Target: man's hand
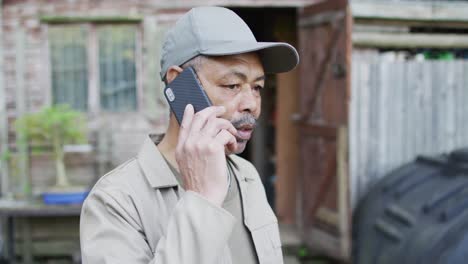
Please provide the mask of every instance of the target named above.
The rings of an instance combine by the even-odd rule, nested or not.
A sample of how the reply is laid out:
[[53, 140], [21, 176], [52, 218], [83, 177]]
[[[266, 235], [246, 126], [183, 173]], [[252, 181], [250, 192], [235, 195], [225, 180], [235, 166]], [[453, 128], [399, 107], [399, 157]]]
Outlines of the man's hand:
[[216, 205], [221, 206], [224, 200], [228, 190], [226, 158], [225, 157], [225, 148], [232, 150], [236, 149], [237, 143], [235, 136], [237, 132], [233, 125], [226, 119], [219, 118], [225, 111], [225, 107], [215, 106], [206, 108], [194, 115], [193, 105], [187, 105], [180, 128], [178, 144], [176, 148], [176, 160], [178, 164], [180, 172], [184, 180], [184, 189], [188, 191], [193, 191], [198, 193]]

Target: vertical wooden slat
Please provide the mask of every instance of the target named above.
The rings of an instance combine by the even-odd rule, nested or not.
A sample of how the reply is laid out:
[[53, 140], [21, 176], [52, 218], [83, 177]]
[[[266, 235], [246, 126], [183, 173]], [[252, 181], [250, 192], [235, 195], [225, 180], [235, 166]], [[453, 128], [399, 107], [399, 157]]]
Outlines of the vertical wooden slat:
[[[402, 79], [395, 79], [395, 77], [398, 73], [399, 68], [395, 68], [389, 67], [391, 70], [389, 78], [393, 80], [392, 85], [393, 87], [387, 92], [392, 99], [391, 108], [389, 109], [392, 113], [389, 117], [389, 124], [392, 128], [392, 135], [389, 139], [388, 144], [388, 151], [387, 155], [389, 164], [395, 163], [396, 156], [402, 155], [394, 149], [398, 144], [402, 143], [398, 141], [401, 139], [403, 124], [399, 121], [403, 120], [401, 118], [402, 113], [401, 108], [401, 101], [394, 100], [394, 98], [398, 98], [399, 92], [402, 85]], [[387, 127], [384, 129], [388, 129], [388, 125]]]
[[[442, 119], [444, 114], [443, 111], [444, 109], [441, 107], [443, 103], [443, 95], [444, 91], [433, 85], [433, 97], [432, 104], [434, 112], [432, 125], [432, 129], [434, 133], [433, 136], [434, 151], [438, 151], [440, 142], [440, 122], [442, 116]], [[431, 71], [432, 81], [434, 84], [446, 86], [442, 84], [439, 75], [440, 73], [436, 71]], [[430, 63], [434, 66], [438, 65], [433, 62]]]
[[[395, 126], [401, 125], [401, 131], [400, 136], [397, 141], [395, 146], [397, 151], [397, 155], [395, 157], [396, 162], [400, 162], [401, 160], [405, 160], [409, 155], [411, 148], [410, 144], [411, 140], [409, 137], [409, 133], [411, 124], [412, 114], [410, 107], [408, 105], [408, 101], [411, 96], [411, 92], [407, 89], [409, 85], [406, 71], [400, 71], [401, 75], [397, 75], [393, 78], [401, 79], [401, 83], [398, 87], [398, 94], [396, 98], [399, 102], [400, 108], [398, 112], [400, 113], [399, 119]], [[407, 71], [411, 71], [411, 67], [405, 63], [399, 68], [403, 69]]]
[[[432, 86], [434, 92], [433, 97], [433, 107], [435, 111], [433, 112], [434, 116], [433, 123], [432, 122], [434, 134], [434, 151], [439, 151], [442, 136], [441, 135], [441, 122], [445, 116], [444, 112], [445, 108], [443, 107], [445, 99], [443, 98], [445, 91], [442, 89], [438, 89], [438, 87]], [[446, 84], [441, 82], [442, 80], [439, 72], [435, 71], [432, 71], [432, 77], [433, 75], [432, 81], [436, 84], [445, 86]], [[438, 65], [433, 62], [431, 62], [436, 69]]]
[[[377, 101], [379, 89], [377, 89], [378, 85], [379, 73], [379, 64], [372, 64], [370, 74], [370, 85], [368, 93], [368, 104], [367, 115], [368, 123], [367, 121], [368, 131], [368, 135], [366, 139], [367, 143], [367, 156], [370, 153], [375, 153], [376, 145], [377, 143], [375, 139], [376, 137], [375, 132], [376, 134], [376, 118], [377, 120], [376, 114], [377, 114], [375, 110], [377, 105]], [[368, 156], [366, 160], [366, 174], [370, 175], [372, 180], [375, 162], [370, 162], [370, 156]]]
[[[378, 136], [380, 140], [377, 141], [378, 149], [378, 159], [375, 165], [379, 168], [384, 168], [387, 166], [388, 158], [388, 135], [387, 124], [391, 121], [389, 113], [390, 108], [389, 99], [389, 91], [388, 86], [391, 85], [391, 74], [388, 75], [382, 74], [381, 83], [383, 87], [375, 87], [373, 88], [380, 91], [380, 96], [378, 102], [377, 114], [379, 112], [384, 113], [377, 119], [378, 125]], [[380, 72], [388, 72], [392, 70], [388, 65], [384, 63], [380, 63]]]
[[466, 90], [468, 86], [468, 75], [465, 73], [468, 72], [468, 63], [460, 63], [461, 77], [460, 75], [461, 81], [460, 89], [458, 109], [460, 110], [459, 115], [458, 122], [461, 126], [459, 137], [459, 145], [466, 144], [468, 147], [468, 137], [465, 135], [468, 135], [468, 124], [466, 116], [463, 114], [468, 112], [468, 94]]
[[[407, 96], [402, 97], [404, 101], [403, 105], [405, 106], [406, 121], [405, 134], [404, 138], [406, 142], [404, 143], [405, 147], [406, 145], [404, 158], [405, 160], [409, 157], [413, 156], [415, 151], [415, 133], [418, 129], [417, 120], [417, 103], [418, 101], [417, 92], [419, 88], [417, 84], [417, 74], [416, 69], [414, 64], [410, 63], [403, 63], [407, 68], [407, 72], [410, 74], [405, 74], [405, 84], [402, 88], [402, 94], [406, 94]], [[410, 76], [410, 78], [407, 77]]]
[[[369, 123], [368, 125], [369, 117], [369, 105], [370, 107], [369, 92], [372, 85], [370, 81], [372, 64], [366, 66], [362, 74], [364, 88], [361, 92], [361, 96], [362, 98], [360, 107], [361, 109], [360, 117], [361, 117], [360, 123], [361, 125], [359, 137], [360, 137], [360, 146], [363, 151], [360, 152], [360, 158], [361, 170], [359, 171], [360, 175], [368, 175], [367, 168], [367, 162], [368, 158], [367, 155], [369, 152], [368, 146], [369, 132]], [[360, 177], [360, 185], [363, 186], [367, 185], [367, 178]], [[360, 188], [358, 192], [361, 192]]]
[[343, 256], [349, 257], [351, 253], [350, 250], [350, 244], [351, 240], [349, 224], [349, 218], [350, 212], [349, 205], [349, 177], [348, 170], [349, 172], [348, 159], [348, 131], [345, 126], [341, 126], [338, 130], [337, 141], [337, 162], [338, 202], [338, 227], [341, 237], [346, 238], [340, 240], [340, 250]]
[[[25, 34], [23, 29], [17, 29], [16, 34], [16, 65], [15, 69], [16, 77], [16, 109], [17, 117], [23, 116], [27, 111], [26, 101], [25, 72], [24, 56], [25, 54]], [[16, 136], [17, 136], [16, 143], [18, 151], [18, 163], [19, 173], [20, 195], [27, 197], [31, 196], [31, 188], [29, 178], [28, 146], [27, 138], [26, 134], [18, 130]]]
[[430, 71], [430, 65], [426, 63], [422, 63], [420, 66], [420, 81], [423, 89], [422, 94], [422, 114], [423, 124], [421, 128], [420, 128], [424, 133], [421, 134], [422, 142], [423, 147], [422, 148], [424, 152], [428, 153], [432, 151], [431, 146], [432, 138], [431, 125], [432, 121], [432, 117], [430, 114], [432, 95], [432, 88], [429, 74], [424, 74]]
[[456, 103], [456, 86], [457, 80], [455, 79], [456, 75], [456, 63], [447, 62], [443, 64], [447, 65], [446, 66], [447, 77], [446, 82], [447, 80], [446, 93], [447, 93], [446, 98], [446, 109], [447, 113], [446, 120], [446, 130], [444, 134], [444, 139], [447, 140], [446, 145], [446, 149], [450, 150], [455, 148], [456, 136], [456, 126], [455, 122], [456, 118], [456, 109], [455, 111]]
[[[351, 78], [351, 90], [349, 108], [349, 120], [355, 122], [349, 122], [349, 151], [351, 153], [357, 153], [356, 149], [358, 148], [357, 137], [351, 137], [350, 135], [355, 135], [359, 133], [358, 126], [359, 121], [358, 118], [359, 97], [360, 87], [358, 84], [360, 83], [360, 74], [356, 74], [360, 72], [360, 64], [356, 61], [352, 59], [352, 64], [353, 78]], [[349, 155], [349, 168], [350, 186], [351, 208], [354, 208], [354, 205], [358, 202], [354, 199], [357, 197], [356, 192], [358, 188], [357, 175], [357, 155]]]
[[359, 134], [355, 135], [358, 137], [358, 146], [359, 150], [357, 156], [358, 156], [357, 167], [358, 167], [357, 171], [358, 175], [357, 176], [359, 187], [357, 190], [358, 194], [362, 192], [361, 188], [366, 185], [365, 178], [360, 175], [366, 175], [366, 165], [367, 143], [367, 135], [368, 129], [367, 125], [368, 101], [368, 91], [370, 87], [370, 81], [369, 83], [370, 73], [370, 64], [361, 64], [359, 76], [361, 81], [360, 90], [358, 118], [359, 122]]
[[453, 138], [454, 136], [454, 144], [455, 146], [459, 144], [460, 142], [460, 134], [455, 131], [460, 131], [462, 129], [462, 125], [460, 123], [461, 120], [459, 118], [461, 114], [461, 108], [459, 99], [462, 95], [462, 91], [463, 87], [462, 65], [459, 61], [458, 61], [454, 63], [454, 79], [460, 81], [455, 81], [454, 84], [453, 97], [454, 107], [454, 128], [455, 132]]

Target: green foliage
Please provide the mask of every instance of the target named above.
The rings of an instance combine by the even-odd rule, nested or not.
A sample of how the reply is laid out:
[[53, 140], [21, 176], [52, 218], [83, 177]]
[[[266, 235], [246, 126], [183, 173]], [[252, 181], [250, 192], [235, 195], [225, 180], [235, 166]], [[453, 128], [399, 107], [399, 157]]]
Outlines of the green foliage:
[[9, 161], [11, 159], [11, 155], [12, 155], [10, 151], [9, 150], [5, 150], [4, 152], [3, 150], [3, 154], [2, 152], [0, 156], [0, 161]]
[[53, 146], [55, 152], [58, 148], [62, 149], [65, 144], [73, 144], [84, 143], [86, 140], [86, 135], [85, 122], [83, 114], [73, 110], [67, 105], [55, 105], [57, 106], [47, 107], [36, 113], [27, 114], [21, 117], [17, 120], [15, 125], [18, 133], [24, 135], [32, 145], [42, 145]]
[[308, 251], [306, 247], [302, 246], [301, 249], [300, 247], [297, 253], [300, 258], [304, 258], [308, 256], [309, 255]]

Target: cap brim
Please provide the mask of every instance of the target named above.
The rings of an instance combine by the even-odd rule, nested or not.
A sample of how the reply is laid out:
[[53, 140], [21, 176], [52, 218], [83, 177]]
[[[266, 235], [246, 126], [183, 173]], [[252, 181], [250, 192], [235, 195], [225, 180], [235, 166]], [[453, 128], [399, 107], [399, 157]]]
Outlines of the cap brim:
[[252, 52], [258, 52], [259, 55], [266, 73], [280, 73], [289, 71], [295, 68], [299, 62], [299, 56], [295, 48], [288, 43], [276, 42], [233, 42], [229, 43], [224, 43], [221, 45], [210, 47], [201, 52], [202, 55], [215, 56], [233, 55]]

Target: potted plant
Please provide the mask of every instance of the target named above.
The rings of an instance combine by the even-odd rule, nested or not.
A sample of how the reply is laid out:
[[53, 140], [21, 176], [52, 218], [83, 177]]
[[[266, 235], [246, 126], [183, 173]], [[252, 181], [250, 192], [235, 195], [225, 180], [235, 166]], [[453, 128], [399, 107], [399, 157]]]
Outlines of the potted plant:
[[85, 116], [81, 113], [73, 110], [67, 105], [54, 105], [56, 106], [47, 107], [36, 113], [27, 114], [19, 118], [16, 122], [16, 127], [19, 133], [25, 134], [31, 146], [48, 146], [52, 151], [56, 174], [56, 180], [55, 185], [48, 192], [44, 193], [44, 201], [54, 203], [54, 198], [59, 203], [68, 203], [67, 196], [70, 196], [73, 200], [69, 202], [76, 202], [77, 195], [86, 196], [83, 190], [76, 192], [77, 188], [71, 185], [67, 176], [64, 158], [65, 158], [64, 146], [71, 144], [82, 144], [86, 142]]

